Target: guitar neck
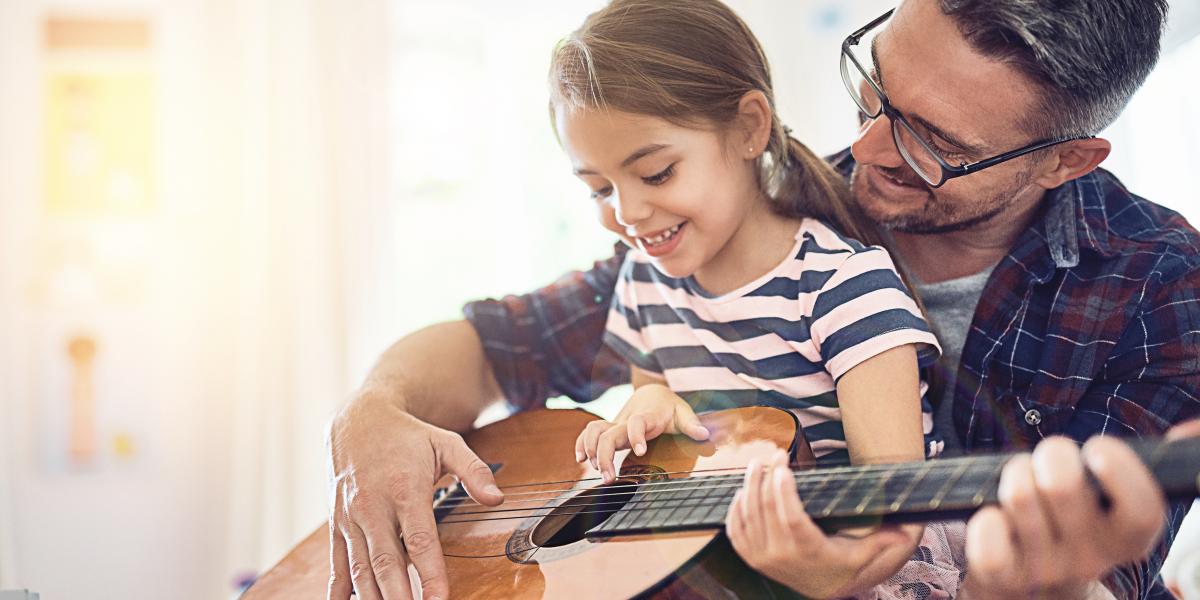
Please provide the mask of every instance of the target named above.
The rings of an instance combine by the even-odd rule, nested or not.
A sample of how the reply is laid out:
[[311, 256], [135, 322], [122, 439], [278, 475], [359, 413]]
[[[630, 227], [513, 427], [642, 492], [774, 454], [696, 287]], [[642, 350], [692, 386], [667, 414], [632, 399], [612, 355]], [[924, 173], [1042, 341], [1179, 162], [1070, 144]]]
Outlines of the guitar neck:
[[[965, 518], [983, 506], [996, 503], [1000, 473], [1012, 454], [996, 454], [943, 459], [914, 463], [823, 469], [797, 473], [797, 488], [809, 515], [824, 526], [835, 527], [864, 521], [919, 522]], [[641, 496], [591, 531], [588, 536], [606, 536], [665, 530], [709, 529], [722, 527], [733, 496], [741, 486], [743, 476], [739, 474], [705, 477], [646, 484]], [[1200, 438], [1167, 442], [1134, 440], [1129, 444], [1146, 465], [1169, 498], [1191, 498], [1200, 492]]]

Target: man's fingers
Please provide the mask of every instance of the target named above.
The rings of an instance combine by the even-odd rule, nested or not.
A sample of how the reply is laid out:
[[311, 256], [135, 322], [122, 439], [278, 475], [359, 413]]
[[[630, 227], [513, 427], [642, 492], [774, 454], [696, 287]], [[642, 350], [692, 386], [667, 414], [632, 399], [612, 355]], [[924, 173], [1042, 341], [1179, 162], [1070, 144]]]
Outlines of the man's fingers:
[[1017, 549], [1015, 556], [1020, 559], [1020, 568], [1031, 570], [1027, 572], [1036, 583], [1042, 583], [1051, 573], [1045, 572], [1046, 568], [1058, 563], [1051, 555], [1057, 533], [1047, 514], [1043, 499], [1039, 495], [1033, 471], [1031, 455], [1019, 453], [1006, 463], [1001, 474], [998, 496], [1015, 536]]
[[359, 600], [383, 600], [371, 567], [369, 549], [363, 533], [355, 523], [349, 522], [344, 525], [344, 538], [347, 546], [349, 570], [355, 592]]
[[674, 420], [676, 429], [681, 433], [697, 441], [703, 441], [708, 439], [710, 432], [701, 423], [699, 418], [691, 408], [684, 403], [681, 402], [676, 404], [674, 412]]
[[1177, 425], [1168, 430], [1166, 437], [1169, 440], [1173, 440], [1200, 436], [1200, 419], [1196, 419], [1184, 422]]
[[[452, 473], [458, 476], [465, 490], [475, 501], [488, 506], [494, 506], [503, 502], [504, 497], [497, 485], [491, 470], [466, 444], [460, 435], [448, 431], [445, 435], [433, 439], [435, 455], [439, 458], [442, 471]], [[403, 490], [415, 494], [428, 494], [428, 490]]]
[[[1019, 559], [1013, 539], [1014, 534], [1004, 513], [999, 507], [988, 506], [982, 509], [972, 516], [968, 523], [965, 541], [965, 551], [972, 579], [979, 583], [979, 588], [996, 590], [996, 597], [1002, 597], [1005, 592], [1012, 592], [1023, 587], [1023, 573], [1019, 566]], [[1016, 588], [1009, 589], [1004, 583], [1015, 584]]]
[[419, 575], [422, 589], [422, 598], [426, 600], [443, 600], [448, 597], [449, 587], [442, 550], [430, 504], [415, 500], [401, 504], [399, 517], [402, 541], [409, 560], [416, 569]]
[[1069, 572], [1076, 556], [1069, 552], [1059, 552], [1068, 547], [1074, 547], [1073, 542], [1090, 534], [1101, 516], [1097, 497], [1086, 480], [1079, 447], [1073, 440], [1057, 436], [1048, 438], [1037, 445], [1032, 454], [1031, 459], [1034, 477], [1041, 503], [1050, 521], [1050, 528], [1054, 536], [1055, 554], [1061, 554], [1056, 570]]
[[1164, 525], [1165, 500], [1157, 484], [1142, 462], [1123, 442], [1109, 437], [1095, 437], [1088, 441], [1083, 447], [1083, 459], [1088, 468], [1100, 483], [1110, 501], [1110, 506], [1103, 520], [1107, 522], [1105, 539], [1108, 543], [1111, 562], [1125, 562], [1143, 556], [1157, 539]]
[[370, 566], [377, 586], [384, 600], [412, 600], [412, 589], [408, 577], [408, 561], [391, 524], [390, 515], [373, 515], [364, 519], [360, 526], [365, 538], [370, 556]]
[[350, 576], [349, 560], [345, 538], [338, 529], [335, 519], [331, 517], [329, 526], [330, 544], [330, 577], [327, 592], [327, 600], [348, 600], [353, 591], [353, 583]]

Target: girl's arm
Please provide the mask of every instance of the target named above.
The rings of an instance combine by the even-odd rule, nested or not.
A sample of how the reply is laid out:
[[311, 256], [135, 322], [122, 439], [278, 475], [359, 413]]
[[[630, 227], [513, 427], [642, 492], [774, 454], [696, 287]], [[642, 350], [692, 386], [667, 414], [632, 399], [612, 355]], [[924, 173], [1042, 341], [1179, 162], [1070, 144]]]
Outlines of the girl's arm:
[[[848, 531], [833, 535], [824, 534], [806, 514], [785, 456], [781, 452], [768, 466], [754, 460], [748, 468], [747, 482], [731, 507], [727, 530], [736, 551], [756, 570], [812, 598], [842, 597], [862, 592], [888, 579], [910, 559], [925, 529], [920, 525], [885, 527], [870, 533]], [[924, 442], [919, 392], [918, 360], [915, 347], [910, 344], [890, 349], [866, 360], [846, 372], [837, 382], [838, 401], [852, 463], [863, 464], [923, 460]]]
[[920, 384], [916, 349], [911, 344], [893, 348], [864, 361], [844, 374], [837, 383], [837, 393], [846, 440], [852, 464], [868, 464], [922, 460], [925, 455], [919, 388]]

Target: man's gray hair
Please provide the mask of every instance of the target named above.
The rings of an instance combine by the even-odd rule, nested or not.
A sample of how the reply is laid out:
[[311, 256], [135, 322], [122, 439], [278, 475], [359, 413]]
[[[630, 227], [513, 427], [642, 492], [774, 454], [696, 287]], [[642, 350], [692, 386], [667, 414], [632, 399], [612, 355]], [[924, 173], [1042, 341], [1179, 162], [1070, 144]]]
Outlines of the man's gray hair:
[[1009, 63], [1042, 89], [1041, 107], [1024, 125], [1037, 134], [1049, 136], [1089, 135], [1096, 134], [1115, 120], [1157, 63], [1168, 8], [1166, 0], [939, 0], [942, 12], [952, 18], [973, 48], [984, 55]]

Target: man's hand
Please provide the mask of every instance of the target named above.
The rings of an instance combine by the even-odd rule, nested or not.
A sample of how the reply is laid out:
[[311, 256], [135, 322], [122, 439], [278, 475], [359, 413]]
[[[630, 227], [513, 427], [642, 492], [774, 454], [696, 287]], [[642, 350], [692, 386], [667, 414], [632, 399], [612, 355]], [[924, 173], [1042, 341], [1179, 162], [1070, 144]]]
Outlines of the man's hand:
[[431, 502], [434, 483], [445, 474], [456, 474], [471, 497], [482, 504], [493, 506], [504, 501], [488, 467], [469, 449], [458, 434], [422, 422], [391, 403], [372, 399], [364, 394], [349, 404], [332, 422], [328, 438], [331, 465], [330, 510], [331, 575], [327, 596], [332, 600], [347, 600], [354, 591], [360, 600], [410, 600], [413, 594], [407, 570], [411, 561], [419, 575], [423, 598], [446, 600], [449, 588]]
[[[966, 585], [970, 600], [997, 598], [1074, 598], [1103, 597], [1106, 591], [1097, 581], [1113, 567], [1145, 558], [1163, 530], [1166, 505], [1162, 493], [1144, 465], [1126, 445], [1113, 437], [1094, 437], [1081, 448], [1067, 438], [1055, 437], [1040, 442], [1031, 454], [1019, 455], [1008, 462], [1002, 471], [999, 490], [1000, 506], [982, 509], [968, 522], [966, 552], [969, 567]], [[1084, 465], [1094, 474], [1111, 503], [1107, 510], [1102, 508], [1092, 485], [1086, 481]]]
[[920, 539], [923, 527], [919, 525], [887, 526], [858, 537], [847, 534], [826, 535], [808, 516], [798, 495], [795, 477], [788, 466], [786, 454], [780, 450], [767, 465], [755, 458], [749, 463], [744, 487], [736, 494], [727, 519], [727, 533], [734, 548], [747, 564], [763, 574], [812, 598], [826, 598], [847, 596], [879, 584], [897, 571], [909, 559]]

